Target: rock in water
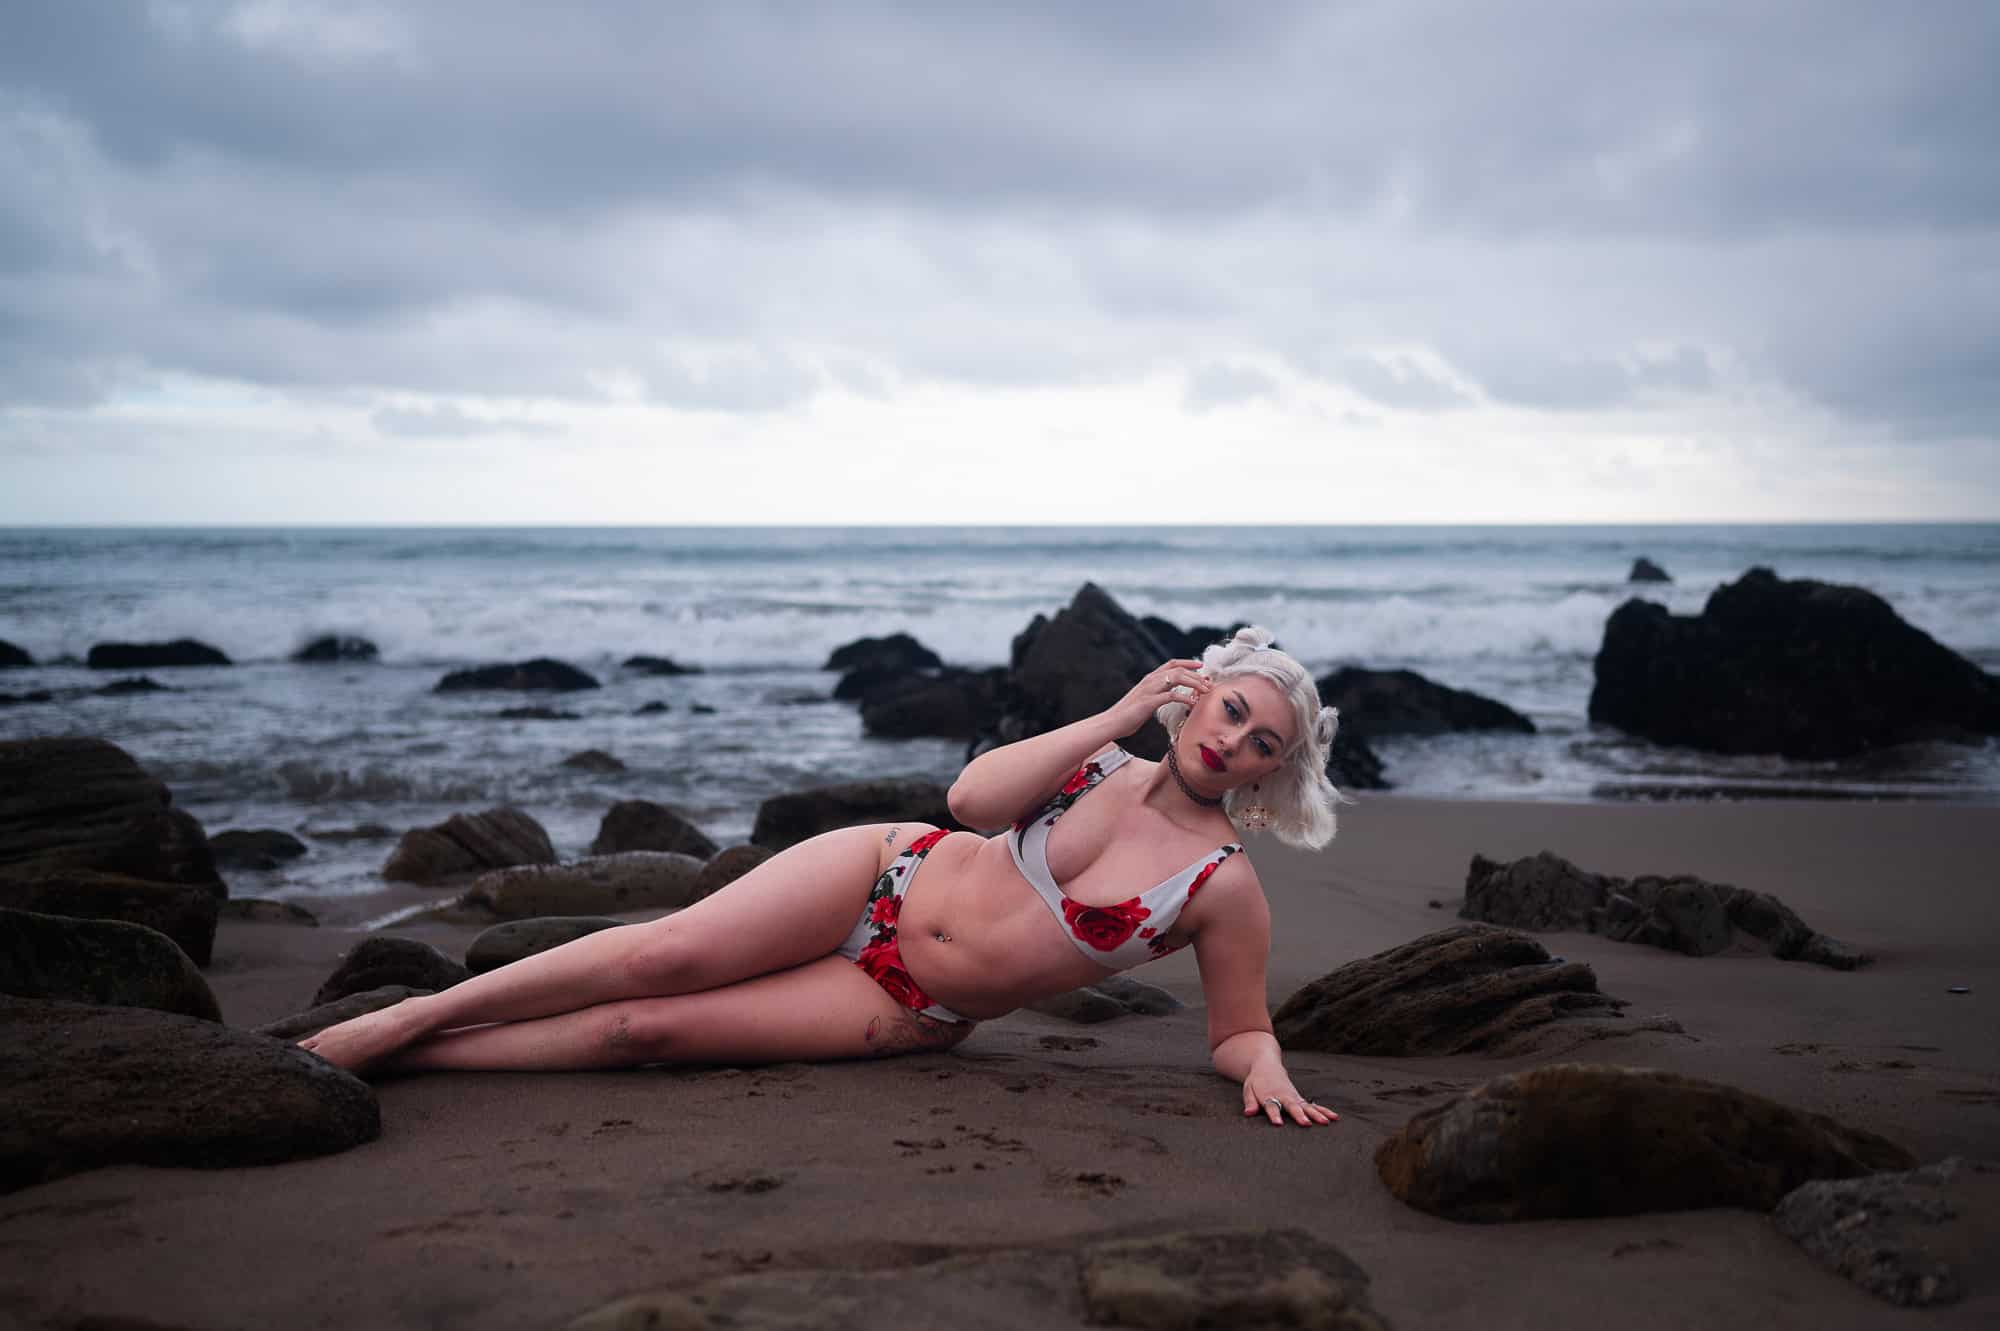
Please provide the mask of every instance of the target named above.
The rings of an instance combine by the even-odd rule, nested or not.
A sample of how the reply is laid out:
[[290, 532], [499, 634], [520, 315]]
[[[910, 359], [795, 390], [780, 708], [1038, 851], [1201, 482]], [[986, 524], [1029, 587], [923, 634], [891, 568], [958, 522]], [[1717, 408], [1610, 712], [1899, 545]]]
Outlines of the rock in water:
[[221, 1014], [213, 993], [188, 956], [168, 936], [144, 926], [112, 920], [89, 920], [0, 908], [0, 993], [31, 999], [53, 999], [87, 1004], [141, 1007], [220, 1022]]
[[1453, 1220], [1483, 1222], [1620, 1215], [1722, 1206], [1770, 1210], [1791, 1190], [1811, 1180], [1852, 1177], [1915, 1164], [1909, 1152], [1876, 1134], [1730, 1087], [1658, 1071], [1589, 1064], [1557, 1064], [1504, 1076], [1415, 1116], [1376, 1151], [1377, 1172], [1393, 1194], [1418, 1209]]
[[600, 688], [600, 682], [587, 673], [562, 661], [546, 658], [536, 658], [523, 662], [492, 665], [451, 672], [444, 676], [435, 687], [434, 692], [497, 690], [577, 691]]
[[474, 975], [483, 973], [603, 930], [622, 926], [624, 922], [600, 916], [552, 916], [511, 921], [489, 928], [477, 936], [469, 947], [465, 959], [466, 966]]
[[267, 871], [281, 867], [284, 862], [305, 856], [308, 848], [296, 836], [278, 829], [231, 829], [210, 837], [211, 852], [219, 866], [256, 871]]
[[386, 936], [371, 936], [358, 943], [317, 991], [312, 1002], [317, 1007], [355, 994], [391, 985], [436, 992], [461, 982], [471, 976], [469, 970], [431, 945], [415, 940]]
[[1625, 1003], [1599, 992], [1592, 968], [1582, 963], [1555, 962], [1538, 942], [1524, 934], [1484, 925], [1465, 925], [1439, 931], [1344, 966], [1294, 992], [1273, 1013], [1274, 1030], [1282, 1047], [1345, 1054], [1402, 1056], [1520, 1052], [1547, 1043], [1547, 1026], [1558, 1021], [1581, 1037], [1673, 1028], [1670, 1023], [1631, 1024], [1618, 1016]]
[[[1169, 658], [1169, 654], [1150, 632], [1095, 583], [1085, 582], [1068, 605], [1050, 619], [1038, 614], [1012, 642], [1010, 683], [1015, 696], [1015, 713], [1002, 721], [999, 733], [1009, 739], [1042, 733], [1098, 713], [1122, 698], [1137, 680]], [[1156, 721], [1148, 720], [1123, 746], [1142, 757], [1159, 760], [1165, 753], [1168, 738]]]
[[568, 755], [561, 763], [562, 767], [602, 774], [612, 774], [627, 771], [626, 764], [615, 756], [601, 749], [587, 749]]
[[614, 804], [604, 816], [590, 850], [592, 856], [640, 850], [683, 853], [706, 859], [716, 853], [716, 845], [690, 821], [670, 808], [648, 800], [627, 800]]
[[1636, 558], [1628, 574], [1627, 582], [1670, 583], [1674, 580], [1663, 568], [1645, 556]]
[[863, 670], [892, 670], [905, 673], [943, 667], [944, 663], [938, 655], [907, 633], [898, 632], [882, 638], [860, 638], [835, 649], [821, 668], [827, 671], [851, 672]]
[[563, 864], [527, 866], [490, 872], [474, 881], [459, 901], [460, 906], [484, 910], [505, 919], [647, 910], [671, 910], [694, 903], [705, 864], [693, 856], [669, 852], [632, 851], [614, 855], [595, 856]]
[[536, 820], [520, 810], [503, 806], [472, 815], [457, 814], [435, 827], [406, 832], [382, 870], [384, 878], [429, 884], [459, 875], [525, 864], [552, 864], [558, 858], [546, 832]]
[[1438, 684], [1411, 670], [1384, 671], [1345, 667], [1316, 681], [1321, 701], [1340, 710], [1343, 732], [1351, 725], [1358, 734], [1376, 738], [1395, 735], [1431, 735], [1463, 731], [1502, 731], [1535, 734], [1533, 722], [1504, 704], [1475, 693]]
[[0, 1191], [9, 1191], [110, 1164], [211, 1168], [266, 1164], [348, 1149], [379, 1135], [379, 1113], [373, 1092], [360, 1080], [284, 1042], [187, 1016], [141, 1009], [0, 998], [0, 1086], [6, 1087], [7, 1112], [0, 1116]]
[[1623, 941], [1646, 944], [1697, 956], [1714, 955], [1748, 938], [1779, 959], [1808, 961], [1846, 971], [1867, 963], [1867, 955], [1811, 929], [1775, 896], [1686, 876], [1645, 876], [1629, 880], [1590, 873], [1547, 851], [1504, 865], [1475, 854], [1469, 868], [1461, 918], [1539, 930], [1583, 930]]
[[91, 669], [139, 669], [184, 666], [228, 666], [233, 662], [219, 649], [193, 639], [183, 638], [164, 643], [103, 643], [92, 646], [87, 653], [86, 664]]
[[0, 638], [0, 668], [18, 668], [31, 667], [35, 664], [32, 655], [25, 650], [6, 640]]
[[1823, 1266], [1855, 1282], [1870, 1293], [1899, 1306], [1931, 1306], [1955, 1302], [1965, 1293], [1961, 1265], [1985, 1265], [1990, 1270], [1995, 1222], [2000, 1219], [2000, 1166], [1955, 1157], [1912, 1171], [1805, 1184], [1783, 1198], [1773, 1216], [1776, 1226]]
[[1649, 740], [1725, 753], [1769, 753], [1804, 759], [1836, 758], [1907, 741], [2000, 735], [2000, 680], [1902, 620], [1886, 602], [1863, 588], [1780, 578], [1769, 569], [1755, 568], [1713, 592], [1700, 616], [1675, 616], [1656, 603], [1630, 599], [1610, 615], [1596, 662], [1588, 716]]
[[916, 821], [956, 830], [962, 826], [951, 816], [944, 789], [934, 783], [902, 780], [878, 780], [826, 786], [774, 796], [760, 804], [750, 841], [777, 852], [822, 832], [863, 823]]
[[372, 641], [354, 635], [324, 635], [314, 639], [296, 651], [291, 658], [295, 663], [373, 662], [379, 657], [379, 649]]

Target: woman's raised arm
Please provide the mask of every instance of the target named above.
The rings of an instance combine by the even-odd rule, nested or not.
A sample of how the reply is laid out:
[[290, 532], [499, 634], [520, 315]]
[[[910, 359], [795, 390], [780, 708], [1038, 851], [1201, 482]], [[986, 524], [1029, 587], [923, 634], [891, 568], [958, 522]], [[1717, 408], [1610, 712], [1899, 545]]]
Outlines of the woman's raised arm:
[[1146, 674], [1119, 702], [1092, 717], [985, 752], [965, 766], [947, 795], [952, 815], [971, 828], [994, 829], [1006, 826], [1024, 813], [1045, 803], [1084, 760], [1110, 743], [1138, 730], [1166, 702], [1189, 699], [1175, 692], [1176, 688], [1204, 692], [1212, 685], [1199, 671], [1200, 661], [1177, 658]]

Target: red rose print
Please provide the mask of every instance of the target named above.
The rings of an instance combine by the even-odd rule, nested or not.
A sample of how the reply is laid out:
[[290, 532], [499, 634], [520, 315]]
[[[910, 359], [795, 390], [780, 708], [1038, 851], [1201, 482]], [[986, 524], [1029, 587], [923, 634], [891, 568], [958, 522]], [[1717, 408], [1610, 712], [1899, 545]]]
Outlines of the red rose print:
[[894, 940], [890, 939], [863, 948], [857, 960], [860, 967], [900, 1004], [915, 1011], [932, 1005], [929, 998], [900, 964], [900, 952]]
[[1101, 769], [1098, 763], [1093, 762], [1086, 764], [1070, 777], [1060, 791], [1065, 795], [1072, 795], [1082, 790], [1090, 784], [1094, 776], [1101, 774]]
[[920, 837], [906, 848], [905, 853], [920, 855], [925, 853], [948, 836], [950, 832], [945, 829], [936, 829]]
[[1218, 860], [1205, 866], [1197, 875], [1190, 885], [1187, 895], [1190, 900], [1209, 877], [1219, 866], [1222, 861]]
[[1157, 930], [1150, 926], [1140, 930], [1138, 936], [1143, 939], [1149, 939], [1155, 936]]
[[897, 922], [901, 903], [901, 899], [893, 895], [888, 895], [876, 899], [872, 904], [869, 917], [871, 923], [878, 926], [894, 926]]
[[1064, 916], [1074, 936], [1100, 951], [1112, 951], [1129, 939], [1143, 920], [1150, 916], [1151, 911], [1139, 904], [1139, 898], [1135, 897], [1108, 907], [1089, 907], [1065, 898], [1063, 905]]

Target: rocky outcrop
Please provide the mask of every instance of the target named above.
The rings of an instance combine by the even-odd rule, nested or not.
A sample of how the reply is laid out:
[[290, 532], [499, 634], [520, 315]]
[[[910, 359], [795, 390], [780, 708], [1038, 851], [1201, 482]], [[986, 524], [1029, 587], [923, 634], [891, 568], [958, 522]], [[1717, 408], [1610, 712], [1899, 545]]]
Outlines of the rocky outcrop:
[[759, 806], [750, 840], [776, 852], [820, 833], [842, 827], [875, 822], [917, 821], [954, 829], [962, 827], [951, 817], [944, 788], [928, 782], [901, 780], [877, 780], [825, 786], [770, 797]]
[[1662, 568], [1647, 557], [1639, 556], [1633, 563], [1627, 577], [1627, 582], [1662, 583], [1671, 583], [1674, 579]]
[[572, 691], [601, 688], [600, 682], [587, 673], [567, 663], [549, 658], [536, 658], [516, 663], [491, 665], [450, 672], [435, 686], [434, 692], [476, 691], [481, 690]]
[[697, 899], [704, 898], [746, 874], [771, 857], [773, 852], [763, 847], [751, 844], [742, 844], [719, 851], [708, 860], [696, 882], [694, 894]]
[[615, 756], [601, 749], [587, 749], [565, 756], [560, 765], [566, 768], [598, 774], [616, 774], [627, 770], [626, 764]]
[[2000, 1165], [1954, 1157], [1919, 1169], [1834, 1181], [1807, 1182], [1783, 1198], [1773, 1214], [1774, 1223], [1820, 1265], [1843, 1276], [1879, 1298], [1902, 1307], [1934, 1306], [1959, 1301], [1966, 1289], [1961, 1263], [1990, 1260], [1990, 1236], [2000, 1215]]
[[502, 806], [476, 814], [458, 814], [431, 828], [412, 830], [404, 834], [382, 870], [385, 879], [432, 884], [461, 875], [520, 865], [555, 863], [557, 855], [545, 831], [535, 819], [518, 809]]
[[298, 663], [372, 662], [379, 658], [379, 650], [376, 644], [362, 637], [350, 635], [323, 635], [313, 639], [293, 653], [290, 659]]
[[0, 1191], [10, 1191], [108, 1164], [211, 1168], [265, 1164], [340, 1151], [374, 1138], [381, 1128], [375, 1096], [363, 1082], [281, 1041], [188, 1016], [141, 1009], [0, 998], [0, 1086], [7, 1087], [7, 1112], [0, 1116]]
[[1184, 1004], [1163, 988], [1122, 976], [1110, 976], [1092, 985], [1078, 988], [1031, 1004], [1030, 1009], [1040, 1014], [1081, 1024], [1094, 1024], [1131, 1015], [1162, 1016], [1182, 1009]]
[[307, 854], [308, 849], [304, 843], [290, 833], [277, 829], [233, 829], [218, 833], [208, 839], [211, 853], [218, 867], [257, 871], [270, 871]]
[[669, 658], [641, 654], [629, 657], [621, 663], [621, 668], [643, 674], [655, 676], [678, 676], [704, 673], [702, 668], [682, 665]]
[[117, 746], [97, 738], [44, 738], [0, 742], [0, 877], [33, 875], [55, 870], [93, 870], [156, 882], [198, 885], [219, 896], [224, 893], [202, 827], [188, 813], [172, 808], [170, 791]]
[[1008, 695], [1007, 672], [998, 668], [981, 671], [948, 668], [932, 674], [901, 675], [891, 678], [876, 677], [861, 697], [863, 733], [878, 738], [932, 737], [969, 740], [996, 727]]
[[[1067, 606], [1052, 617], [1037, 615], [1011, 643], [1012, 710], [996, 729], [1003, 743], [1045, 732], [1101, 712], [1121, 699], [1137, 680], [1173, 656], [1144, 626], [1094, 583], [1086, 582]], [[1166, 734], [1156, 721], [1150, 720], [1122, 744], [1131, 752], [1150, 759], [1161, 759], [1167, 747]]]
[[120, 921], [154, 930], [171, 939], [197, 966], [207, 966], [211, 959], [216, 923], [222, 899], [217, 891], [205, 885], [151, 881], [123, 875], [72, 869], [54, 869], [20, 874], [0, 874], [0, 907], [87, 920]]
[[32, 655], [22, 648], [11, 642], [0, 638], [0, 669], [30, 667], [35, 664]]
[[1383, 762], [1361, 737], [1342, 726], [1337, 731], [1329, 752], [1326, 774], [1337, 788], [1343, 790], [1373, 789], [1378, 790], [1391, 788], [1392, 784], [1385, 776]]
[[469, 946], [465, 960], [466, 967], [474, 974], [479, 974], [609, 928], [621, 927], [623, 921], [599, 916], [554, 916], [516, 920], [494, 926], [478, 935]]
[[458, 906], [504, 919], [649, 910], [673, 910], [695, 902], [704, 862], [694, 856], [670, 852], [633, 851], [544, 866], [525, 866], [491, 872], [478, 878], [459, 899]]
[[1340, 709], [1342, 731], [1352, 726], [1357, 734], [1377, 738], [1395, 735], [1431, 735], [1463, 731], [1500, 731], [1535, 734], [1534, 723], [1504, 704], [1475, 693], [1438, 684], [1411, 670], [1381, 671], [1347, 666], [1316, 681], [1322, 702]]
[[834, 650], [821, 669], [849, 674], [860, 671], [876, 670], [906, 673], [942, 668], [944, 663], [938, 655], [907, 633], [898, 632], [881, 638], [866, 637], [852, 641]]
[[468, 979], [471, 971], [433, 946], [417, 940], [379, 935], [365, 938], [347, 954], [333, 973], [322, 983], [312, 1000], [314, 1006], [327, 1004], [349, 996], [391, 985], [436, 992]]
[[629, 800], [614, 804], [604, 816], [589, 850], [593, 856], [635, 851], [659, 851], [692, 855], [705, 860], [716, 853], [716, 845], [690, 821], [670, 808], [648, 800]]
[[1804, 580], [1784, 580], [1768, 569], [1754, 567], [1736, 582], [1716, 589], [1699, 616], [1675, 616], [1656, 603], [1631, 599], [1611, 614], [1597, 658], [1588, 716], [1655, 742], [1729, 753], [1769, 753], [1804, 759], [1830, 759], [1915, 740], [1963, 740], [2000, 733], [2000, 680], [1901, 619], [1885, 601], [1862, 588]]
[[1448, 928], [1341, 967], [1293, 992], [1273, 1013], [1273, 1028], [1283, 1048], [1381, 1057], [1476, 1053], [1501, 1055], [1643, 1030], [1678, 1030], [1671, 1022], [1630, 1023], [1618, 1015], [1627, 1004], [1600, 992], [1590, 966], [1551, 957], [1538, 942], [1524, 934], [1479, 924]]
[[1868, 962], [1866, 954], [1814, 931], [1775, 896], [1688, 876], [1645, 876], [1629, 880], [1587, 872], [1548, 851], [1503, 864], [1475, 855], [1469, 868], [1461, 918], [1536, 930], [1580, 930], [1698, 956], [1748, 948], [1766, 951], [1781, 960], [1801, 960], [1847, 971]]
[[191, 639], [184, 638], [162, 643], [101, 643], [92, 646], [87, 653], [86, 664], [90, 669], [143, 669], [161, 667], [201, 666], [225, 666], [233, 664], [224, 653], [210, 645]]
[[143, 926], [116, 921], [82, 919], [0, 908], [0, 993], [28, 999], [54, 999], [87, 1004], [142, 1007], [220, 1022], [221, 1013], [211, 989], [188, 956], [166, 935]]
[[1140, 622], [1161, 646], [1167, 651], [1169, 658], [1199, 659], [1209, 646], [1231, 640], [1238, 629], [1247, 626], [1242, 621], [1229, 627], [1199, 626], [1183, 629], [1160, 616], [1140, 616]]
[[1618, 1215], [1726, 1206], [1770, 1211], [1790, 1191], [1812, 1180], [1849, 1178], [1915, 1164], [1908, 1151], [1877, 1135], [1734, 1088], [1658, 1071], [1589, 1064], [1559, 1064], [1504, 1076], [1415, 1116], [1376, 1151], [1377, 1172], [1393, 1194], [1415, 1208], [1453, 1220], [1486, 1222]]

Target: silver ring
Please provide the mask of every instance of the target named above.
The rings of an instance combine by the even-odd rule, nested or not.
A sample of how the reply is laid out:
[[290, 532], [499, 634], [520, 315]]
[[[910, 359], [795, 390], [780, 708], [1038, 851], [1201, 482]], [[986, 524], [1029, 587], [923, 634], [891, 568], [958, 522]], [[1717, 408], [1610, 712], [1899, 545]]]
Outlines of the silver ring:
[[1283, 1103], [1278, 1097], [1273, 1097], [1265, 1099], [1264, 1103], [1273, 1106], [1283, 1107]]

